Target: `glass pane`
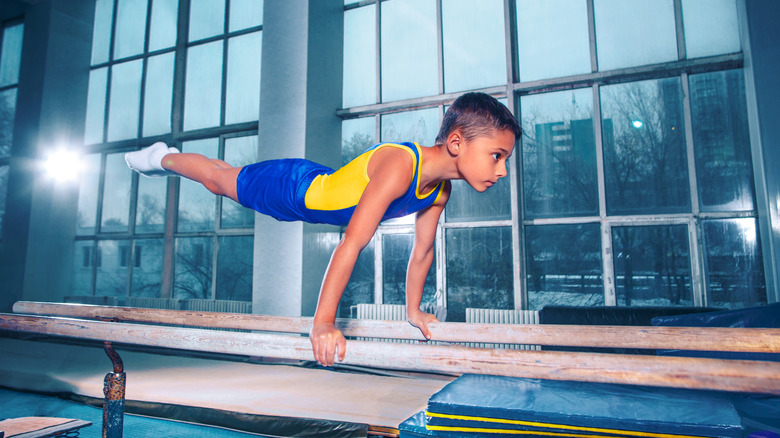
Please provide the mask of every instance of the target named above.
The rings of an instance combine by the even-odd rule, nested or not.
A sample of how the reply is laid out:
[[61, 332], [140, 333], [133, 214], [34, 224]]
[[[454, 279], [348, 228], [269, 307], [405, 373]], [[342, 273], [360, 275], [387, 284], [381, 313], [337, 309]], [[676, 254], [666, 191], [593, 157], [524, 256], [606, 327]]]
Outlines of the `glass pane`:
[[0, 236], [2, 236], [3, 225], [5, 217], [6, 207], [6, 203], [8, 184], [8, 180], [9, 166], [0, 166]]
[[621, 306], [693, 306], [691, 283], [688, 233], [685, 225], [663, 225], [661, 226], [627, 227], [616, 227], [612, 229], [614, 267], [617, 298], [617, 304]]
[[143, 136], [149, 136], [171, 133], [171, 119], [173, 87], [174, 52], [148, 58], [145, 87], [144, 102]]
[[377, 143], [376, 136], [376, 117], [367, 117], [356, 119], [346, 120], [342, 122], [342, 165], [345, 165], [363, 152], [371, 146]]
[[446, 92], [477, 89], [507, 83], [506, 67], [505, 35], [504, 28], [504, 0], [483, 0], [476, 2], [469, 0], [444, 0], [442, 4], [444, 83]]
[[[383, 234], [382, 239], [382, 254], [383, 304], [406, 304], [406, 275], [413, 242], [413, 234]], [[436, 263], [435, 258], [426, 278], [421, 304], [435, 303], [436, 285]]]
[[92, 279], [93, 281], [93, 266], [95, 262], [95, 243], [92, 241], [75, 241], [74, 246], [72, 280], [70, 295], [77, 296], [91, 296], [93, 288]]
[[225, 0], [192, 0], [190, 6], [189, 41], [194, 41], [224, 33], [225, 17]]
[[220, 118], [222, 87], [223, 44], [220, 40], [212, 43], [196, 46], [188, 49], [187, 66], [185, 90], [184, 129], [189, 130], [220, 125]]
[[76, 232], [77, 235], [91, 235], [95, 234], [96, 228], [98, 191], [100, 179], [101, 159], [100, 154], [93, 154], [82, 157], [83, 167], [80, 173], [78, 205], [78, 212]]
[[211, 286], [213, 257], [212, 238], [177, 238], [176, 243], [176, 260], [175, 265], [174, 298], [183, 299], [212, 299]]
[[396, 0], [381, 3], [381, 70], [382, 98], [383, 102], [438, 94], [438, 87], [436, 5], [434, 0]]
[[[178, 231], [213, 231], [216, 215], [216, 197], [200, 184], [184, 178], [180, 178], [178, 214]], [[197, 153], [210, 157], [217, 157], [219, 140], [214, 138], [185, 142], [182, 146], [182, 152]]]
[[479, 193], [462, 180], [452, 180], [452, 191], [445, 212], [446, 222], [461, 222], [491, 220], [500, 220], [511, 219], [511, 189], [509, 181], [509, 174], [502, 178], [492, 187], [485, 192]]
[[15, 121], [17, 88], [13, 88], [0, 92], [0, 158], [10, 157], [13, 141], [13, 133]]
[[229, 39], [228, 46], [226, 105], [226, 124], [255, 121], [259, 118], [261, 55], [262, 31], [249, 34]]
[[136, 211], [136, 216], [135, 233], [162, 233], [164, 229], [166, 205], [167, 178], [148, 178], [140, 177], [138, 180], [138, 193]]
[[[529, 0], [517, 2], [517, 31], [518, 59], [520, 80], [524, 82], [536, 80], [591, 72], [587, 8], [587, 2], [583, 0]], [[566, 56], [551, 56], [551, 54], [562, 54]]]
[[596, 39], [599, 71], [678, 60], [677, 50], [676, 31], [673, 0], [660, 0], [649, 2], [642, 0], [594, 0], [594, 6]]
[[123, 297], [127, 295], [127, 272], [129, 249], [129, 241], [122, 241], [104, 240], [98, 242], [97, 253], [97, 270], [95, 283], [96, 285], [96, 295], [103, 296], [110, 296]]
[[523, 181], [525, 216], [531, 218], [588, 215], [598, 215], [597, 161], [593, 123], [592, 90], [588, 89], [531, 95], [521, 97], [522, 125], [525, 133], [522, 146]]
[[161, 292], [161, 268], [163, 265], [163, 243], [162, 239], [141, 239], [135, 241], [133, 258], [131, 261], [133, 265], [132, 283], [130, 295], [138, 297], [159, 297]]
[[752, 164], [747, 117], [745, 92], [743, 74], [741, 70], [734, 70], [689, 76], [690, 86], [692, 121], [700, 206], [702, 211], [750, 211], [754, 210]]
[[[226, 139], [225, 142], [224, 161], [233, 166], [238, 167], [254, 163], [257, 161], [258, 139], [256, 135]], [[246, 228], [254, 226], [255, 212], [238, 204], [227, 198], [221, 197], [222, 206], [221, 219], [221, 228]]]
[[3, 28], [2, 41], [2, 46], [0, 49], [0, 88], [18, 83], [21, 62], [24, 28], [22, 23]]
[[107, 67], [90, 71], [89, 80], [87, 109], [85, 127], [85, 144], [95, 144], [103, 141], [103, 132], [105, 121], [105, 114], [107, 91]]
[[253, 246], [254, 236], [240, 236], [236, 237], [219, 237], [219, 249], [217, 265], [216, 292], [216, 299], [225, 300], [252, 301]]
[[338, 317], [345, 318], [351, 317], [351, 307], [360, 303], [374, 303], [375, 299], [375, 265], [374, 261], [375, 247], [375, 239], [372, 239], [359, 255], [346, 288], [339, 304]]
[[687, 57], [691, 58], [738, 52], [741, 50], [739, 33], [736, 0], [682, 0], [683, 22], [685, 35], [686, 53]]
[[263, 0], [230, 0], [229, 31], [231, 32], [261, 25], [263, 21], [263, 8], [264, 4]]
[[492, 227], [489, 228], [446, 229], [447, 309], [447, 321], [465, 322], [466, 308], [514, 309], [514, 303], [512, 265], [513, 265], [511, 227]]
[[428, 109], [406, 112], [381, 115], [381, 142], [415, 142], [421, 145], [432, 145], [435, 141], [439, 126], [439, 111], [436, 107]]
[[117, 21], [115, 33], [114, 59], [119, 59], [143, 53], [146, 30], [146, 22], [148, 6], [148, 0], [118, 0], [117, 11]]
[[154, 51], [175, 46], [177, 35], [178, 11], [178, 0], [152, 0], [152, 8], [151, 25], [149, 39], [149, 52]]
[[607, 86], [601, 87], [603, 148], [604, 146], [607, 208], [609, 214], [669, 213], [690, 212], [690, 202], [681, 90], [679, 78], [663, 79]]
[[108, 134], [108, 141], [137, 138], [140, 113], [142, 59], [114, 65], [112, 69], [111, 90], [109, 109]]
[[765, 284], [761, 250], [758, 239], [756, 220], [752, 217], [735, 219], [703, 221], [702, 224], [709, 299], [709, 305], [715, 307], [736, 308], [756, 306], [767, 303], [767, 293]]
[[128, 167], [125, 161], [123, 153], [110, 154], [106, 156], [106, 166], [104, 184], [104, 190], [102, 204], [101, 232], [118, 232], [127, 231], [128, 224], [131, 190], [132, 171]]
[[528, 305], [530, 310], [540, 310], [547, 305], [584, 306], [597, 306], [604, 305], [600, 228], [599, 224], [526, 226], [526, 249], [527, 253], [526, 268], [526, 277], [528, 292]]
[[91, 64], [94, 65], [109, 61], [109, 55], [111, 39], [111, 32], [113, 20], [113, 12], [114, 0], [96, 0], [95, 5], [95, 16], [93, 30]]
[[344, 12], [343, 97], [343, 107], [350, 107], [374, 103], [377, 101], [377, 68], [376, 61], [377, 57], [376, 38], [376, 4], [366, 6]]

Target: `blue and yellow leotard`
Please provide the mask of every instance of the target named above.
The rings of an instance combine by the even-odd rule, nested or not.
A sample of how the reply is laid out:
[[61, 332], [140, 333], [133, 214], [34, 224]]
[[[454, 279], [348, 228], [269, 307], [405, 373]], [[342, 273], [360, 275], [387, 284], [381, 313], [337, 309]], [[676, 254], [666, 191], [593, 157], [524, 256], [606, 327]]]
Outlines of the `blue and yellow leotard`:
[[373, 146], [343, 167], [337, 170], [303, 159], [286, 159], [265, 161], [244, 167], [237, 177], [237, 198], [242, 205], [282, 221], [300, 221], [338, 225], [347, 225], [369, 181], [367, 166], [374, 152], [382, 148], [393, 147], [408, 151], [414, 160], [414, 176], [404, 195], [392, 202], [383, 216], [382, 220], [400, 217], [422, 210], [435, 204], [445, 187], [443, 182], [426, 194], [419, 193], [421, 155], [420, 146], [414, 143], [381, 143]]

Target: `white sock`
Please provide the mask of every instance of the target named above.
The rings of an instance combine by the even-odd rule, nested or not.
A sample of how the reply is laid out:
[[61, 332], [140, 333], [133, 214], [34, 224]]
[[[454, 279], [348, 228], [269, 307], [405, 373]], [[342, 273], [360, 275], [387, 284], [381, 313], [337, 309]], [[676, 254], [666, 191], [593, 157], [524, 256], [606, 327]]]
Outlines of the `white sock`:
[[152, 145], [141, 150], [125, 154], [126, 163], [129, 167], [145, 176], [153, 177], [162, 176], [175, 175], [175, 173], [164, 169], [161, 164], [164, 157], [169, 154], [180, 152], [172, 147], [169, 148], [164, 142], [157, 142]]

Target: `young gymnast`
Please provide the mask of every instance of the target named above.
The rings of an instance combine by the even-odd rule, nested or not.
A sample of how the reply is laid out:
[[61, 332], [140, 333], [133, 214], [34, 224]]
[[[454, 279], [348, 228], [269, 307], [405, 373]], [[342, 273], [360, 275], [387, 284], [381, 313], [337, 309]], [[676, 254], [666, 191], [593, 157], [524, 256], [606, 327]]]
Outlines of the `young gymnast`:
[[510, 111], [494, 98], [484, 93], [468, 93], [459, 97], [447, 110], [434, 146], [423, 147], [413, 143], [382, 143], [374, 146], [337, 171], [303, 159], [270, 160], [242, 167], [234, 167], [222, 161], [191, 153], [182, 153], [159, 142], [147, 148], [126, 154], [128, 167], [146, 176], [179, 175], [200, 183], [214, 194], [225, 196], [244, 206], [283, 221], [302, 221], [346, 226], [343, 236], [333, 253], [322, 284], [310, 336], [315, 360], [325, 366], [332, 366], [336, 355], [341, 362], [346, 354], [346, 339], [334, 325], [339, 302], [361, 251], [368, 244], [381, 221], [416, 213], [414, 242], [407, 271], [406, 302], [408, 321], [430, 339], [429, 323], [438, 322], [435, 316], [420, 310], [424, 284], [434, 256], [434, 240], [439, 218], [450, 195], [452, 179], [462, 179], [479, 192], [483, 192], [507, 174], [506, 163], [522, 130]]

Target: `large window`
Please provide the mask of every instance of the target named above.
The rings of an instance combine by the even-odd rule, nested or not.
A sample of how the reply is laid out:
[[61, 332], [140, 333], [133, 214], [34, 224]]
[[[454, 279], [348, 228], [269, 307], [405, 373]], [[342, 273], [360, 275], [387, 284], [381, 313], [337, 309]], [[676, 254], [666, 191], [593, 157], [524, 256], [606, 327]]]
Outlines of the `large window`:
[[[345, 2], [343, 144], [345, 162], [376, 141], [417, 141], [430, 146], [446, 105], [462, 91], [480, 90], [502, 99], [521, 122], [526, 134], [518, 142], [508, 177], [482, 195], [457, 180], [437, 238], [437, 257], [423, 299], [448, 308], [448, 320], [465, 320], [465, 307], [540, 309], [547, 305], [641, 305], [743, 307], [767, 302], [757, 226], [736, 1], [529, 0], [469, 2], [457, 0]], [[398, 303], [401, 286], [394, 280], [407, 264], [409, 247], [400, 237], [412, 232], [411, 218], [381, 225], [369, 256], [359, 262], [360, 281], [349, 284], [348, 302]]]
[[219, 199], [189, 180], [141, 177], [128, 169], [123, 154], [161, 140], [186, 152], [199, 152], [237, 166], [257, 161], [257, 121], [259, 112], [260, 58], [262, 35], [262, 1], [144, 0], [96, 0], [96, 5], [85, 136], [88, 150], [80, 183], [77, 234], [74, 257], [72, 295], [131, 297], [197, 298], [251, 301], [254, 215], [227, 199]]
[[1, 24], [0, 31], [0, 242], [2, 238], [3, 226], [5, 216], [9, 169], [9, 161], [11, 154], [16, 110], [17, 92], [20, 71], [24, 26], [21, 21], [10, 21]]

